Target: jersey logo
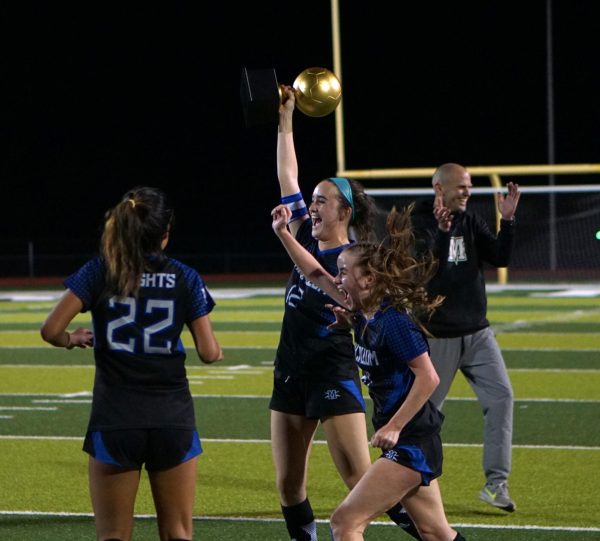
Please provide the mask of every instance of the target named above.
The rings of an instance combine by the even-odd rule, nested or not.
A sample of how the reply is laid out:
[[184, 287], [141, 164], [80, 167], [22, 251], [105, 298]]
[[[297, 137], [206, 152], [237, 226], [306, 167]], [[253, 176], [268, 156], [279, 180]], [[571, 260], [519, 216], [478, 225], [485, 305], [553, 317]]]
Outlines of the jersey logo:
[[326, 390], [324, 394], [324, 398], [327, 400], [335, 400], [339, 398], [341, 396], [339, 391], [335, 389], [329, 389], [331, 390]]
[[293, 285], [289, 290], [286, 296], [286, 304], [292, 308], [296, 308], [298, 303], [303, 297], [305, 291], [301, 287], [297, 285]]
[[399, 454], [398, 456], [398, 452], [392, 449], [386, 451], [383, 454], [384, 457], [395, 462], [397, 461]]
[[464, 237], [451, 237], [450, 241], [448, 257], [448, 261], [457, 264], [462, 261], [467, 261], [466, 248], [465, 249]]

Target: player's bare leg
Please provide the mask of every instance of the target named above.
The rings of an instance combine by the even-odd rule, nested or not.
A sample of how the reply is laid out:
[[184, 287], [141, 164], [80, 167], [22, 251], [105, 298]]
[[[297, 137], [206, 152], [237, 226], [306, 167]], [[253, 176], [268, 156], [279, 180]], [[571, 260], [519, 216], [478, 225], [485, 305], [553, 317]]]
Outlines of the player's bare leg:
[[343, 415], [333, 416], [322, 419], [322, 424], [332, 458], [342, 479], [349, 489], [353, 488], [371, 465], [367, 435], [365, 415], [361, 413], [353, 413]]
[[122, 541], [129, 541], [132, 535], [134, 520], [133, 522], [134, 505], [140, 478], [140, 470], [125, 470], [103, 463], [90, 456], [89, 461], [89, 469], [90, 491], [95, 518], [96, 531], [98, 540], [111, 539], [118, 539]]
[[157, 515], [160, 539], [164, 541], [171, 539], [191, 540], [193, 535], [193, 507], [195, 495], [197, 456], [172, 468], [148, 473]]

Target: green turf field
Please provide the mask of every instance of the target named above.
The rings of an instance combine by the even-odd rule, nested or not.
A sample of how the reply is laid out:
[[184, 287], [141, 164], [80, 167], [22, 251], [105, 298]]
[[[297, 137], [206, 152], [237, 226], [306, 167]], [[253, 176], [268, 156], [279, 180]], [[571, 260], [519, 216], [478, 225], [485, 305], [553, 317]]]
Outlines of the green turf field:
[[[519, 508], [510, 515], [479, 502], [477, 495], [484, 481], [481, 469], [482, 416], [469, 385], [459, 375], [444, 406], [446, 418], [443, 434], [445, 461], [441, 482], [448, 519], [471, 541], [494, 540], [517, 541], [600, 540], [600, 296], [555, 296], [542, 291], [506, 291], [489, 295], [489, 315], [505, 355], [516, 397], [511, 493]], [[87, 459], [81, 448], [89, 411], [94, 370], [92, 351], [55, 349], [41, 342], [38, 329], [54, 302], [36, 299], [32, 291], [22, 301], [0, 301], [0, 539], [39, 540], [82, 540], [95, 538], [86, 474]], [[189, 349], [188, 370], [204, 452], [199, 462], [195, 530], [197, 540], [286, 540], [286, 531], [281, 519], [270, 453], [268, 398], [270, 394], [272, 364], [282, 312], [282, 295], [235, 296], [213, 289], [217, 302], [212, 318], [226, 355], [224, 363], [208, 366], [199, 364], [195, 352]], [[319, 430], [310, 463], [309, 494], [318, 519], [320, 540], [328, 539], [327, 517], [345, 494]], [[137, 501], [135, 540], [157, 539], [149, 486], [143, 481]], [[383, 517], [367, 529], [366, 540], [410, 539]], [[89, 324], [89, 317], [81, 314], [72, 327]], [[184, 336], [185, 346], [192, 348], [191, 336]]]

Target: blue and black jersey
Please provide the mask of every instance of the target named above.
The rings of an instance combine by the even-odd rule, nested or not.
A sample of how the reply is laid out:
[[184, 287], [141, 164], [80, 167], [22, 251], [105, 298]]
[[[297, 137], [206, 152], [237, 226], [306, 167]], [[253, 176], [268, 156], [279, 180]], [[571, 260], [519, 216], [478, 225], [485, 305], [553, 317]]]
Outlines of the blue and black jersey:
[[96, 370], [89, 430], [103, 430], [129, 428], [149, 428], [166, 427], [195, 429], [195, 423], [193, 406], [184, 364], [186, 354], [180, 337], [184, 326], [212, 311], [214, 303], [199, 273], [174, 259], [167, 258], [154, 264], [155, 270], [143, 274], [138, 297], [117, 297], [106, 293], [105, 264], [100, 257], [91, 260], [65, 281], [65, 286], [81, 299], [84, 311], [91, 311], [93, 324]]
[[[356, 375], [357, 369], [355, 365], [351, 335], [349, 331], [329, 330], [327, 326], [335, 321], [334, 314], [324, 305], [335, 304], [333, 300], [303, 275], [298, 268], [294, 267], [286, 288], [284, 317], [275, 364], [277, 369], [286, 374], [316, 378], [350, 379]], [[308, 219], [301, 224], [296, 236], [297, 241], [308, 250], [330, 274], [337, 275], [337, 257], [345, 246], [341, 246], [321, 252], [318, 247], [318, 242], [311, 235], [312, 221]]]
[[[429, 350], [425, 336], [406, 312], [402, 312], [391, 306], [384, 304], [368, 322], [362, 315], [358, 315], [355, 330], [355, 351], [356, 361], [361, 369], [363, 382], [368, 388], [373, 404], [373, 425], [376, 430], [383, 426], [389, 421], [404, 402], [413, 384], [415, 377], [407, 363]], [[417, 438], [426, 435], [437, 433], [441, 427], [442, 417], [429, 400], [401, 432], [401, 439]]]

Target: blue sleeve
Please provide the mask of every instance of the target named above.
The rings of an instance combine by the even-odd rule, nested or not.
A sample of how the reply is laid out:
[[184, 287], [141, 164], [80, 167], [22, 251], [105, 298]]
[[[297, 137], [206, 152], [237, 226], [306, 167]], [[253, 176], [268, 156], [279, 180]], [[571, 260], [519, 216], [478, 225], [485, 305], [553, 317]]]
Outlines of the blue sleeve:
[[105, 268], [102, 259], [98, 257], [89, 261], [85, 264], [77, 271], [68, 277], [64, 282], [65, 287], [75, 294], [83, 303], [83, 312], [90, 310], [101, 293], [104, 287], [105, 281]]
[[407, 314], [391, 309], [387, 311], [388, 320], [386, 327], [386, 341], [389, 348], [394, 357], [403, 362], [408, 362], [429, 351], [428, 344], [422, 332], [413, 322]]
[[212, 297], [207, 289], [203, 279], [197, 272], [190, 268], [187, 268], [186, 278], [190, 292], [190, 296], [189, 311], [187, 315], [187, 322], [190, 322], [200, 317], [206, 316], [213, 310], [215, 303]]

